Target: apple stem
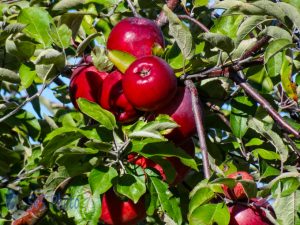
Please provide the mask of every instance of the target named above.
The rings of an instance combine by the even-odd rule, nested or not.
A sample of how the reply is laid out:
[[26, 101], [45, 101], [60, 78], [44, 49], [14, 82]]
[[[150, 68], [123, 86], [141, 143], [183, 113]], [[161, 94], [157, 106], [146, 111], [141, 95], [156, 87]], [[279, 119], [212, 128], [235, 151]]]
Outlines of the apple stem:
[[205, 178], [209, 179], [210, 175], [210, 166], [209, 162], [208, 151], [206, 141], [206, 135], [205, 130], [203, 124], [203, 108], [201, 103], [199, 100], [198, 93], [197, 89], [194, 84], [191, 80], [185, 80], [185, 84], [186, 86], [189, 90], [191, 94], [193, 112], [197, 130], [199, 140], [200, 148], [202, 152], [203, 167], [204, 173]]
[[141, 17], [141, 16], [136, 10], [132, 2], [130, 1], [132, 0], [127, 0], [128, 5], [132, 12], [135, 18], [136, 17]]

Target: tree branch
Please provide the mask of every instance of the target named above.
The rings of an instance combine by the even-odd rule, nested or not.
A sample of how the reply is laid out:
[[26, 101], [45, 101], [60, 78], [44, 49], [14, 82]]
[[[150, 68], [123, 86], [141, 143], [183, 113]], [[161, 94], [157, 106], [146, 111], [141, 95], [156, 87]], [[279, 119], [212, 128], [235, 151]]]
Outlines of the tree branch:
[[208, 155], [208, 151], [206, 141], [206, 135], [205, 130], [203, 126], [203, 111], [201, 102], [199, 102], [198, 92], [194, 84], [191, 80], [185, 80], [185, 84], [186, 86], [189, 90], [191, 94], [192, 98], [192, 102], [193, 112], [197, 129], [198, 136], [202, 153], [203, 166], [205, 178], [209, 178], [210, 176], [210, 167]]
[[182, 19], [186, 19], [189, 20], [194, 23], [202, 30], [205, 32], [210, 32], [208, 28], [203, 24], [199, 21], [194, 18], [187, 15], [178, 15], [178, 18]]
[[[158, 16], [155, 22], [156, 22], [156, 24], [160, 27], [164, 26], [167, 22], [167, 16], [166, 16], [164, 11], [162, 10]], [[173, 11], [176, 7], [179, 2], [179, 0], [168, 0], [166, 4], [167, 4], [168, 8], [169, 8]]]
[[230, 74], [229, 78], [235, 82], [238, 85], [250, 96], [260, 104], [268, 113], [277, 123], [279, 126], [289, 133], [294, 135], [295, 137], [299, 138], [300, 136], [299, 132], [296, 130], [285, 121], [282, 118], [279, 114], [271, 105], [268, 101], [264, 98], [250, 85], [241, 77], [243, 77], [243, 73], [244, 72], [241, 71], [237, 72], [230, 73]]
[[208, 106], [213, 112], [215, 112], [217, 115], [227, 126], [228, 127], [231, 129], [231, 126], [229, 121], [224, 114], [220, 109], [219, 107], [215, 105], [210, 102], [206, 101], [205, 103], [207, 107]]
[[2, 122], [11, 116], [15, 114], [24, 106], [28, 103], [35, 99], [35, 98], [39, 97], [48, 86], [49, 85], [57, 78], [57, 76], [53, 78], [48, 82], [50, 83], [44, 83], [42, 87], [38, 92], [31, 96], [26, 98], [26, 100], [24, 101], [19, 105], [12, 111], [7, 114], [4, 116], [0, 118], [0, 123]]

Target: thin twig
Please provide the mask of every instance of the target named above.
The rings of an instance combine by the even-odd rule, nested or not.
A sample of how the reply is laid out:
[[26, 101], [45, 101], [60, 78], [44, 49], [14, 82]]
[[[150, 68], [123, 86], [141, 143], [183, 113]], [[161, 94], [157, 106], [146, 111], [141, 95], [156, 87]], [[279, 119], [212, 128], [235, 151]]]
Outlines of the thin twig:
[[136, 10], [134, 6], [131, 1], [132, 0], [127, 0], [128, 5], [132, 12], [135, 18], [136, 17], [141, 17], [141, 16]]
[[282, 118], [279, 114], [271, 105], [268, 101], [264, 98], [250, 85], [242, 78], [243, 74], [242, 70], [237, 72], [238, 73], [230, 73], [230, 79], [231, 79], [238, 85], [250, 96], [260, 104], [268, 113], [277, 123], [279, 126], [289, 133], [294, 135], [295, 137], [299, 138], [300, 136], [299, 132], [290, 125], [285, 121]]
[[185, 80], [185, 84], [186, 86], [189, 90], [191, 94], [192, 98], [192, 102], [193, 112], [197, 129], [198, 139], [199, 137], [200, 146], [202, 153], [203, 166], [205, 178], [209, 178], [210, 176], [210, 167], [208, 155], [208, 151], [206, 141], [206, 137], [205, 130], [203, 124], [203, 114], [202, 105], [200, 101], [199, 102], [198, 92], [194, 84], [191, 80]]
[[205, 32], [209, 32], [209, 29], [203, 24], [199, 21], [194, 18], [187, 15], [178, 15], [178, 18], [182, 19], [186, 19], [191, 21], [196, 24], [199, 28]]
[[38, 92], [31, 96], [26, 98], [26, 100], [24, 101], [19, 105], [12, 111], [7, 114], [4, 116], [0, 118], [0, 123], [2, 122], [11, 116], [15, 114], [24, 106], [28, 103], [35, 99], [35, 98], [39, 97], [48, 86], [49, 85], [57, 78], [57, 76], [53, 78], [47, 83], [44, 83], [42, 87]]
[[207, 101], [206, 103], [205, 101], [205, 103], [211, 110], [215, 112], [220, 119], [231, 129], [231, 126], [229, 121], [221, 110], [218, 106], [213, 104], [213, 103]]

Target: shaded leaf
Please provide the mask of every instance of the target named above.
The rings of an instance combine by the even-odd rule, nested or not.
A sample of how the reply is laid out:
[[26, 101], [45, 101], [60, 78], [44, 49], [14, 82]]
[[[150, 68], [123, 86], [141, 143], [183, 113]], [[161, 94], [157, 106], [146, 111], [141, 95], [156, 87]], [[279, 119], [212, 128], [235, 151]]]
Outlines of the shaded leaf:
[[185, 59], [189, 60], [193, 58], [195, 52], [194, 51], [194, 44], [191, 32], [190, 31], [182, 22], [177, 16], [177, 15], [172, 12], [167, 6], [168, 5], [164, 5], [163, 9], [167, 16], [169, 21], [169, 34], [174, 38], [178, 45]]

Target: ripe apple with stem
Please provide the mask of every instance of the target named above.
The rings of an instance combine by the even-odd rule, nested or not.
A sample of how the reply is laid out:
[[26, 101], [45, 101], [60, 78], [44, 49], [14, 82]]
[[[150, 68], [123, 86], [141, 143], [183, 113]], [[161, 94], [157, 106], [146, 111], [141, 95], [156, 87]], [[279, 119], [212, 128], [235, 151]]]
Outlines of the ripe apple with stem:
[[164, 38], [162, 33], [159, 27], [151, 20], [145, 18], [135, 17], [130, 17], [122, 20], [113, 28], [108, 38], [107, 43], [107, 50], [117, 50], [121, 51], [126, 52], [137, 57], [147, 56], [152, 54], [152, 49], [158, 46], [162, 48], [164, 47]]
[[164, 60], [158, 57], [154, 56], [147, 56], [140, 58], [136, 59], [128, 68], [124, 74], [123, 83], [122, 83], [125, 96], [126, 96], [131, 104], [136, 108], [142, 111], [152, 111], [157, 110], [165, 106], [172, 100], [176, 93], [177, 89], [177, 80], [173, 70]]

